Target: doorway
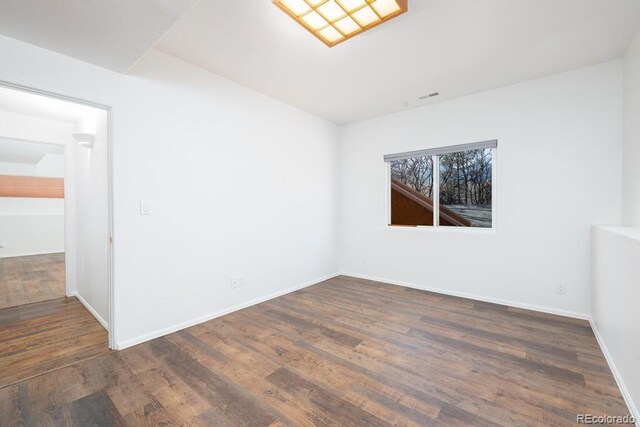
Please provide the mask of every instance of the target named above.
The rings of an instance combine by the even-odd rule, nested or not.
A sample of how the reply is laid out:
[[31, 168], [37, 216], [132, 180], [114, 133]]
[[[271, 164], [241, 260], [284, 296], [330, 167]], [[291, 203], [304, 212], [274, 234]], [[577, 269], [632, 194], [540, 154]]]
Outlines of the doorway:
[[[17, 331], [18, 340], [4, 340], [0, 346], [9, 346], [19, 357], [10, 370], [0, 369], [0, 387], [110, 351], [113, 346], [112, 265], [112, 219], [109, 108], [102, 106], [0, 82], [0, 326], [8, 326]], [[4, 365], [3, 352], [0, 347], [0, 367]]]

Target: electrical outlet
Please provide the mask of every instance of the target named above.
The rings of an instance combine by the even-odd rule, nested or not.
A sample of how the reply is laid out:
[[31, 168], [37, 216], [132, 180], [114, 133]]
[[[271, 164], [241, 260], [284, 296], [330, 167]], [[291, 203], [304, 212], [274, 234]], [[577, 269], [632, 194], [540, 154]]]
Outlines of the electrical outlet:
[[152, 205], [150, 200], [140, 200], [140, 215], [151, 215], [152, 213]]
[[559, 295], [566, 295], [567, 293], [567, 285], [564, 283], [556, 283], [555, 286], [555, 293]]
[[0, 241], [0, 248], [4, 248], [6, 247], [6, 243], [4, 241]]
[[231, 289], [235, 289], [244, 286], [244, 276], [235, 276], [230, 279], [230, 285]]

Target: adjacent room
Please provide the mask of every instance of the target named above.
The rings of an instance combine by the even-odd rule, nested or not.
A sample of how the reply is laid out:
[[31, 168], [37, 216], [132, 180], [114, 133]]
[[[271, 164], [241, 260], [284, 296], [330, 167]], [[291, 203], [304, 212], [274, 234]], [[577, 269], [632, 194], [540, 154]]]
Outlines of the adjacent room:
[[640, 0], [131, 0], [72, 0], [68, 1], [0, 0], [0, 426], [77, 426], [174, 425], [207, 426], [509, 426], [640, 425], [640, 239]]
[[64, 149], [54, 144], [0, 137], [0, 214], [3, 219], [1, 226], [3, 239], [0, 243], [1, 256], [0, 261], [0, 270], [3, 276], [0, 285], [0, 309], [24, 304], [65, 297], [64, 201], [64, 182], [65, 168]]
[[2, 340], [0, 346], [0, 388], [109, 352], [108, 326], [109, 312], [109, 223], [107, 162], [108, 133], [107, 112], [101, 109], [2, 85], [0, 93], [0, 323]]

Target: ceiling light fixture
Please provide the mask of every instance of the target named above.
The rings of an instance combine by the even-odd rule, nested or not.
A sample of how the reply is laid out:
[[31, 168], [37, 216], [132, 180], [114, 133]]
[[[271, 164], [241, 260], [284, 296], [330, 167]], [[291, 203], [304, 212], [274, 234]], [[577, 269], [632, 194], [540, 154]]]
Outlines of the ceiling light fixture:
[[371, 28], [406, 12], [408, 8], [408, 0], [272, 0], [273, 3], [328, 46], [332, 47]]
[[73, 138], [82, 146], [89, 149], [93, 148], [94, 144], [95, 135], [94, 134], [86, 133], [76, 133], [72, 134]]

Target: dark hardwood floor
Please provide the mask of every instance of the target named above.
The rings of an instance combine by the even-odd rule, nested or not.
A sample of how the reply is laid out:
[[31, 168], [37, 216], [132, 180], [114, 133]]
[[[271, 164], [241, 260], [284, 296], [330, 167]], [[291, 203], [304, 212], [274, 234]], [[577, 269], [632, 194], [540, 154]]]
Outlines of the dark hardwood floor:
[[65, 297], [65, 253], [60, 253], [6, 258], [0, 258], [0, 309], [10, 307], [42, 301]]
[[[109, 353], [107, 332], [76, 298], [60, 298], [53, 300], [0, 309], [0, 387], [4, 387], [15, 382], [26, 379], [88, 359]], [[5, 425], [0, 420], [0, 426]]]
[[345, 277], [340, 277], [119, 352], [113, 352], [0, 389], [0, 425], [113, 425], [300, 426], [325, 425], [481, 426], [576, 425], [576, 413], [620, 415], [629, 413], [587, 322]]

